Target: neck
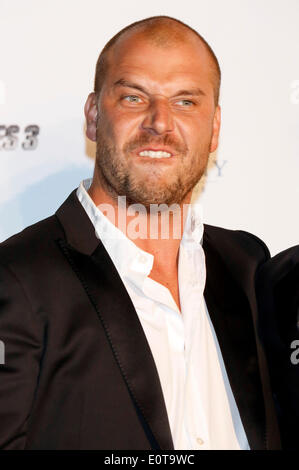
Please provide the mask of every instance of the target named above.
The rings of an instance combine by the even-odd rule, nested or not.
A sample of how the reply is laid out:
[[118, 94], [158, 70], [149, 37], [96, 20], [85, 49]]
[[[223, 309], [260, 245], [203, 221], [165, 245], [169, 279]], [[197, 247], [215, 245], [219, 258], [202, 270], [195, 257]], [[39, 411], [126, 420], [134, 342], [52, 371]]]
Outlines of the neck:
[[118, 228], [132, 241], [140, 248], [154, 256], [154, 264], [151, 275], [162, 276], [168, 277], [169, 273], [177, 273], [178, 265], [178, 253], [192, 192], [190, 192], [180, 204], [173, 205], [169, 210], [163, 210], [162, 212], [146, 210], [144, 206], [140, 206], [133, 210], [133, 207], [127, 205], [124, 197], [112, 198], [94, 178], [91, 186], [88, 191], [95, 204], [109, 219], [114, 225]]

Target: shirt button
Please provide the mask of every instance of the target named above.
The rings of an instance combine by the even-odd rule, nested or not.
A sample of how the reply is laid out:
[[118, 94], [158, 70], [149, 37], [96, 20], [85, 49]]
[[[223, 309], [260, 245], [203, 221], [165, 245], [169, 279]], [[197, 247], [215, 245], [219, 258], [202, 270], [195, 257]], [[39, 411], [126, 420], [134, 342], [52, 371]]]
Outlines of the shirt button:
[[197, 438], [196, 439], [197, 444], [202, 445], [204, 444], [204, 441], [199, 437]]

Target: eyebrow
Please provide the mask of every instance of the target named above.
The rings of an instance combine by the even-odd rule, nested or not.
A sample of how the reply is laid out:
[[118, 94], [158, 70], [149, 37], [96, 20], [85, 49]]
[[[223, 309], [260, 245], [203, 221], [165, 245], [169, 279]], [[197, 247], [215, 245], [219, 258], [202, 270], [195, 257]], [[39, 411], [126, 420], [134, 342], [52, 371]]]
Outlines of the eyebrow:
[[[118, 80], [113, 84], [113, 88], [120, 86], [136, 89], [146, 94], [149, 94], [147, 90], [141, 86], [135, 83], [131, 82], [128, 81], [122, 78]], [[180, 90], [173, 95], [171, 96], [174, 97], [183, 95], [186, 96], [205, 96], [205, 93], [199, 88], [191, 88], [188, 90], [183, 90], [185, 89]]]

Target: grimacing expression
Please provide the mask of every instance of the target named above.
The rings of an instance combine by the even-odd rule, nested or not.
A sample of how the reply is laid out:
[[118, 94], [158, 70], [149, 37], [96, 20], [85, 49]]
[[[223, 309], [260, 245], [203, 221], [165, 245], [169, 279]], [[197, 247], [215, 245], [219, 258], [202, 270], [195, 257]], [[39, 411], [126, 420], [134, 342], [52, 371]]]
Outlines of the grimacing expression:
[[[87, 115], [94, 116], [96, 121], [96, 137], [87, 129], [87, 135], [97, 142], [96, 170], [105, 191], [115, 199], [119, 195], [125, 195], [128, 203], [142, 203], [148, 208], [150, 204], [181, 204], [203, 175], [207, 165], [209, 154], [217, 148], [220, 123], [220, 108], [215, 106], [213, 83], [211, 76], [211, 60], [207, 51], [198, 39], [191, 37], [187, 40], [168, 47], [154, 45], [143, 37], [141, 33], [135, 33], [124, 39], [119, 40], [109, 53], [109, 65], [106, 77], [99, 97], [93, 94], [89, 96], [87, 103]], [[154, 158], [139, 155], [143, 151], [166, 151], [165, 158]]]

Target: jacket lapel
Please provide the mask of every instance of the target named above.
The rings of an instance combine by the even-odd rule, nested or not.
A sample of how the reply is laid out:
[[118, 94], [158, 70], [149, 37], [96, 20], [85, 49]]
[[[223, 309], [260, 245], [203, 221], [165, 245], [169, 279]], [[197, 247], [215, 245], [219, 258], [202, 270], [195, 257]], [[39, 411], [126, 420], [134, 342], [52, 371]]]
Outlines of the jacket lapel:
[[56, 214], [65, 231], [66, 240], [59, 240], [59, 244], [79, 278], [96, 312], [107, 337], [113, 355], [125, 382], [142, 425], [153, 449], [173, 450], [173, 443], [164, 398], [156, 366], [148, 343], [134, 306], [112, 261], [100, 240], [96, 237], [94, 227], [77, 198], [75, 191], [74, 191], [58, 210]]

